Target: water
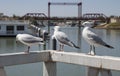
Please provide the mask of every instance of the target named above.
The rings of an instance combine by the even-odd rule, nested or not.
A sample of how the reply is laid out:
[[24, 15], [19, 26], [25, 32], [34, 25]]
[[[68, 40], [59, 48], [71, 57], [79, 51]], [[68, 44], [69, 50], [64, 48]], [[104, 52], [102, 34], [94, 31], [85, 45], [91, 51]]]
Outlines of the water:
[[[103, 40], [113, 46], [116, 49], [111, 49], [104, 47], [97, 47], [96, 50], [97, 55], [104, 55], [120, 57], [120, 38], [119, 40], [120, 36], [120, 30], [108, 30], [100, 29], [96, 29], [95, 32], [101, 36]], [[5, 67], [5, 68], [7, 75], [8, 76], [42, 76], [42, 62], [40, 63], [34, 63], [21, 65], [9, 66]], [[57, 76], [85, 76], [86, 67], [82, 66], [74, 65], [71, 64], [57, 63]], [[10, 37], [6, 38], [2, 37], [0, 39], [0, 52], [1, 54], [4, 53], [22, 52], [26, 50], [27, 50], [27, 46], [23, 45], [24, 44], [18, 43], [16, 44], [15, 38], [8, 38]], [[78, 33], [77, 29], [79, 28], [75, 27], [68, 27], [66, 28], [64, 27], [63, 26], [61, 30], [68, 34], [68, 35], [70, 39], [71, 40], [76, 44], [78, 44], [77, 37], [78, 39], [77, 33]], [[68, 47], [70, 46], [65, 46], [64, 49], [66, 52], [77, 52], [88, 53], [89, 51], [89, 46], [87, 42], [82, 39], [81, 40], [81, 49], [79, 50], [74, 48]], [[43, 48], [42, 46], [36, 45], [34, 46], [32, 46], [30, 50], [33, 51], [42, 50]], [[113, 76], [120, 76], [120, 72], [118, 71], [112, 71]], [[52, 36], [53, 32], [51, 29], [51, 34]], [[50, 45], [49, 48], [51, 49], [52, 45]], [[49, 43], [52, 44], [52, 42]], [[58, 48], [58, 43], [57, 46]], [[48, 45], [47, 48], [48, 50]]]

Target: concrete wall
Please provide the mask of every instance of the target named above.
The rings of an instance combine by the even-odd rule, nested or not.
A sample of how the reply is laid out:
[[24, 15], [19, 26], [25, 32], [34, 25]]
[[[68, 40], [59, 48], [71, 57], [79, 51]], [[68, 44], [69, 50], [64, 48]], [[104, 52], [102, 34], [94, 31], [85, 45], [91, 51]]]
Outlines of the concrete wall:
[[120, 22], [120, 18], [111, 18], [110, 21], [111, 23]]

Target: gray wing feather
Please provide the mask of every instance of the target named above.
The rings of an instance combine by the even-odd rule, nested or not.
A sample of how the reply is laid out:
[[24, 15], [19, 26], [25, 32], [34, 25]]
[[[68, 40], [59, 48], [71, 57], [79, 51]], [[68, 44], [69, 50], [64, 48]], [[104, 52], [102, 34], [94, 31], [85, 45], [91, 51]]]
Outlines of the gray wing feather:
[[94, 43], [101, 45], [106, 45], [106, 44], [98, 35], [94, 34], [88, 34], [90, 40]]
[[56, 37], [56, 41], [57, 39], [60, 43], [65, 44], [69, 46], [73, 46], [73, 45], [70, 41], [65, 33], [61, 32], [57, 34]]
[[34, 37], [26, 37], [22, 38], [22, 42], [23, 41], [27, 43], [33, 43], [40, 42], [44, 41], [40, 38]]

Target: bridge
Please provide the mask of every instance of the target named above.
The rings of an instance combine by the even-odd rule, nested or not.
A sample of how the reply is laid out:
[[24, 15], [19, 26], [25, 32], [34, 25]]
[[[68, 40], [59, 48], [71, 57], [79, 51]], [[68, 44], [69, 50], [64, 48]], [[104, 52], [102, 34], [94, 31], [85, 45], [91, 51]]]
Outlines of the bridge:
[[43, 13], [28, 13], [23, 16], [24, 17], [48, 17]]
[[[43, 13], [28, 13], [23, 16], [24, 19], [28, 19], [33, 18], [36, 20], [100, 20], [104, 21], [108, 20], [107, 16], [103, 15], [105, 14], [99, 13], [87, 13], [82, 16], [82, 2], [74, 3], [73, 1], [72, 3], [68, 2], [48, 2], [48, 16]], [[68, 6], [78, 6], [78, 17], [53, 17], [49, 16], [51, 15], [51, 5], [56, 5], [54, 6], [58, 5], [56, 6], [60, 5], [63, 6], [61, 5], [65, 6], [63, 5]]]
[[112, 76], [111, 70], [115, 70], [120, 71], [120, 59], [119, 57], [105, 56], [96, 56], [98, 55], [93, 56], [82, 53], [68, 52], [59, 52], [56, 50], [46, 50], [42, 51], [37, 51], [31, 52], [28, 54], [26, 54], [22, 52], [16, 53], [12, 53], [0, 54], [0, 76], [6, 76], [6, 73], [4, 67], [7, 66], [11, 66], [25, 64], [40, 62], [43, 62], [43, 76], [56, 76], [57, 70], [57, 62], [60, 62], [69, 64], [80, 65], [88, 67], [88, 71], [87, 76], [99, 76], [98, 73], [101, 72], [101, 76]]
[[85, 13], [87, 14], [83, 14], [83, 18], [109, 18], [107, 16], [102, 13]]
[[108, 20], [105, 18], [89, 18], [79, 17], [81, 18], [75, 17], [49, 17], [51, 18], [47, 17], [27, 17], [23, 18], [26, 20], [29, 19], [34, 18], [32, 19], [39, 20], [79, 20], [77, 21], [82, 20]]
[[109, 19], [109, 18], [102, 13], [87, 13], [85, 14], [81, 17], [49, 17], [43, 13], [29, 13], [25, 14], [22, 18], [27, 19], [31, 19], [32, 18], [36, 20], [100, 20], [105, 21]]

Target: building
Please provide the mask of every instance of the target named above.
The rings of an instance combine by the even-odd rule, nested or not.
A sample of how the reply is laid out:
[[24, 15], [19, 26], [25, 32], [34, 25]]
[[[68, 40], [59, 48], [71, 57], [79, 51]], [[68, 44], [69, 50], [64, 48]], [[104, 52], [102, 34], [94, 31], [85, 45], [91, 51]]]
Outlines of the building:
[[31, 30], [29, 28], [28, 30], [29, 22], [25, 21], [11, 20], [1, 20], [0, 23], [0, 36], [15, 36], [19, 33], [30, 33]]
[[120, 22], [120, 17], [112, 17], [114, 18], [110, 18], [110, 21], [111, 23]]
[[0, 17], [3, 17], [5, 15], [2, 13], [0, 13]]

